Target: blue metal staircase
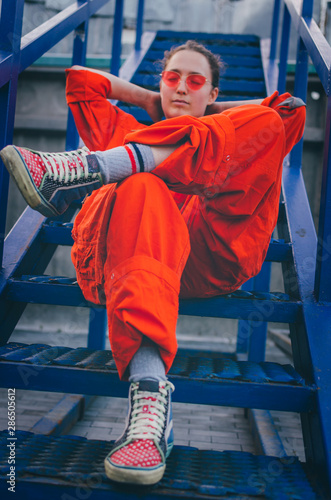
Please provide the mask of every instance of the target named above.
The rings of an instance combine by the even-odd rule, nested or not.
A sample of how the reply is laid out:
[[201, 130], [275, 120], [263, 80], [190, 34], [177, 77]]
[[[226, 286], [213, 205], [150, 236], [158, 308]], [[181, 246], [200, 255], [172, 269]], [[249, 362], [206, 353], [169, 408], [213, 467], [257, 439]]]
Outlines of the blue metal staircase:
[[[221, 498], [314, 499], [331, 497], [331, 405], [329, 355], [331, 344], [331, 292], [330, 275], [331, 200], [328, 150], [331, 106], [328, 106], [325, 148], [325, 161], [318, 237], [314, 228], [301, 172], [302, 144], [297, 146], [284, 164], [283, 186], [278, 225], [279, 239], [272, 241], [261, 273], [237, 292], [212, 299], [180, 301], [180, 314], [233, 318], [239, 318], [237, 350], [232, 354], [180, 350], [169, 375], [176, 388], [173, 400], [186, 403], [200, 403], [248, 408], [261, 442], [271, 440], [272, 421], [267, 410], [295, 411], [301, 414], [307, 462], [301, 463], [294, 457], [284, 456], [283, 451], [270, 456], [233, 452], [201, 451], [187, 447], [174, 447], [164, 478], [156, 487], [139, 489], [114, 485], [105, 477], [102, 463], [110, 443], [71, 436], [48, 436], [15, 430], [17, 492], [37, 499], [54, 498], [126, 498]], [[72, 245], [71, 220], [79, 207], [77, 203], [59, 219], [47, 219], [28, 208], [5, 240], [0, 278], [0, 378], [2, 387], [93, 395], [127, 397], [128, 384], [119, 382], [111, 352], [104, 349], [104, 337], [96, 332], [105, 332], [105, 311], [86, 302], [73, 277], [50, 277], [43, 274], [58, 245]], [[156, 88], [157, 61], [162, 57], [164, 50], [189, 38], [196, 38], [221, 55], [228, 67], [221, 81], [221, 100], [261, 98], [278, 87], [281, 92], [285, 89], [287, 54], [291, 20], [299, 35], [295, 94], [306, 100], [308, 54], [313, 62], [330, 101], [331, 50], [312, 18], [312, 1], [285, 0], [279, 68], [276, 59], [277, 31], [281, 0], [276, 0], [271, 46], [254, 36], [169, 32], [146, 33], [140, 42], [143, 2], [139, 1], [136, 49], [121, 69], [120, 76], [141, 85]], [[69, 32], [76, 29], [73, 58], [75, 64], [84, 64], [87, 28], [89, 17], [108, 0], [78, 1], [23, 40], [20, 47], [23, 0], [2, 0], [0, 32], [0, 111], [6, 119], [0, 134], [0, 148], [12, 141], [17, 80], [18, 74]], [[10, 342], [10, 336], [28, 303], [56, 304], [91, 308], [88, 346], [74, 349], [64, 346], [32, 345]], [[267, 326], [268, 321], [290, 324], [294, 366], [264, 362]], [[0, 432], [0, 492], [5, 499], [8, 494], [8, 430]], [[118, 74], [123, 10], [123, 1], [117, 0], [111, 71]], [[269, 291], [271, 262], [282, 263], [285, 294]], [[4, 234], [8, 179], [6, 171], [1, 168], [1, 234]], [[139, 120], [150, 123], [147, 113], [120, 102], [120, 107], [134, 114]], [[68, 126], [68, 145], [75, 148], [78, 138], [70, 116]]]

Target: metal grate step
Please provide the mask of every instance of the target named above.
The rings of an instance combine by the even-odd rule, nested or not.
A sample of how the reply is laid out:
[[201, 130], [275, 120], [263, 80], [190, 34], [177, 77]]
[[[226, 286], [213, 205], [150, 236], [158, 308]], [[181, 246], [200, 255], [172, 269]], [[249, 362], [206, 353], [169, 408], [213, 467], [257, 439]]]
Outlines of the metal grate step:
[[[49, 220], [44, 223], [41, 229], [41, 238], [43, 243], [49, 243], [61, 245], [71, 246], [73, 243], [72, 235], [73, 223], [64, 223], [53, 220]], [[268, 252], [265, 260], [268, 261], [278, 262], [291, 261], [291, 245], [280, 239], [276, 239], [272, 238], [270, 242]]]
[[[280, 458], [264, 456], [256, 456], [249, 453], [230, 451], [221, 452], [200, 450], [188, 447], [175, 446], [167, 461], [167, 468], [162, 481], [153, 487], [122, 486], [116, 485], [107, 478], [104, 472], [103, 461], [111, 447], [110, 441], [92, 440], [75, 436], [66, 436], [56, 437], [37, 435], [29, 432], [17, 431], [15, 435], [16, 471], [17, 491], [33, 491], [33, 498], [45, 498], [53, 491], [65, 489], [67, 495], [72, 490], [77, 492], [100, 493], [95, 498], [124, 498], [128, 499], [147, 498], [190, 498], [206, 499], [217, 498], [262, 498], [279, 500], [287, 498], [313, 500], [320, 498], [314, 491], [312, 484], [308, 478], [306, 466], [295, 457]], [[9, 471], [8, 458], [8, 432], [3, 430], [0, 434], [0, 491], [7, 493], [6, 475]]]
[[[292, 366], [268, 362], [257, 363], [244, 361], [236, 361], [222, 354], [209, 356], [196, 354], [182, 349], [177, 356], [169, 373], [169, 379], [175, 384], [174, 401], [186, 403], [191, 403], [302, 412], [313, 408], [315, 388], [306, 384]], [[118, 375], [111, 351], [93, 350], [86, 348], [73, 349], [65, 346], [53, 347], [43, 344], [31, 344], [10, 343], [0, 348], [0, 373], [5, 387], [14, 387], [23, 389], [121, 397], [127, 397], [128, 383], [118, 383]]]
[[[220, 79], [220, 93], [216, 101], [233, 100], [245, 100], [263, 98], [266, 94], [266, 90], [259, 37], [247, 35], [212, 34], [212, 36], [204, 33], [164, 31], [158, 31], [143, 58], [131, 78], [131, 82], [156, 91], [159, 87], [160, 73], [162, 69], [162, 61], [165, 51], [184, 43], [189, 39], [194, 39], [203, 44], [214, 53], [220, 55], [224, 64], [224, 68], [221, 72]], [[119, 102], [117, 106], [130, 113], [139, 121], [146, 124], [150, 124], [151, 120], [147, 113], [135, 107], [128, 107], [126, 103]]]
[[[248, 319], [263, 321], [271, 321], [279, 323], [291, 323], [296, 321], [300, 312], [301, 302], [293, 300], [286, 294], [277, 292], [265, 292], [238, 290], [229, 294], [207, 299], [189, 299], [180, 301], [179, 314], [186, 315], [197, 315], [201, 316]], [[23, 276], [9, 279], [4, 296], [7, 300], [15, 302], [48, 304], [81, 307], [94, 307], [84, 297], [77, 283], [76, 278], [42, 275], [38, 276], [32, 275], [23, 275]]]

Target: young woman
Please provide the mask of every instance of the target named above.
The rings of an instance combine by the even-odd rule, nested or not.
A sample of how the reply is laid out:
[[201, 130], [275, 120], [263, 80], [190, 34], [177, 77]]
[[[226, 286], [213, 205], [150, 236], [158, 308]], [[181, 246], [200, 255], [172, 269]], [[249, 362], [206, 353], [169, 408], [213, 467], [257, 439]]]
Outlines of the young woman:
[[[192, 40], [166, 54], [159, 93], [143, 89], [109, 74], [76, 66], [67, 71], [67, 100], [86, 148], [68, 153], [42, 153], [11, 146], [4, 149], [1, 156], [28, 203], [48, 217], [62, 213], [73, 199], [92, 193], [85, 201], [74, 223], [72, 258], [77, 271], [78, 282], [87, 300], [107, 306], [110, 341], [120, 378], [130, 380], [128, 420], [124, 432], [104, 461], [108, 478], [121, 482], [152, 484], [161, 479], [173, 442], [171, 407], [172, 384], [166, 378], [177, 350], [175, 331], [178, 312], [178, 297], [209, 297], [234, 291], [260, 270], [277, 220], [283, 158], [303, 134], [305, 115], [304, 102], [287, 94], [279, 96], [277, 92], [261, 101], [216, 103], [219, 82], [220, 62], [210, 51]], [[156, 123], [148, 128], [110, 103], [110, 97], [143, 107]]]

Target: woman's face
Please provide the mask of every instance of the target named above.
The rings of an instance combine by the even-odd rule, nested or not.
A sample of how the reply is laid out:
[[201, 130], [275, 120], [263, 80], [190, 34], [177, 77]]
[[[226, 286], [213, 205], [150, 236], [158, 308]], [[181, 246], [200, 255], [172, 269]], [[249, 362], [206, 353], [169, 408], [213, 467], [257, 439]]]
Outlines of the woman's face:
[[[189, 50], [183, 50], [174, 54], [170, 59], [164, 69], [168, 71], [175, 71], [180, 74], [181, 80], [176, 87], [169, 87], [162, 80], [160, 84], [160, 91], [162, 107], [166, 119], [184, 115], [190, 115], [196, 117], [202, 117], [205, 113], [206, 107], [214, 102], [218, 94], [218, 89], [213, 87], [211, 83], [212, 77], [211, 69], [208, 61], [203, 54]], [[193, 74], [201, 74], [209, 80], [198, 90], [192, 91], [187, 85], [185, 80], [187, 76]]]

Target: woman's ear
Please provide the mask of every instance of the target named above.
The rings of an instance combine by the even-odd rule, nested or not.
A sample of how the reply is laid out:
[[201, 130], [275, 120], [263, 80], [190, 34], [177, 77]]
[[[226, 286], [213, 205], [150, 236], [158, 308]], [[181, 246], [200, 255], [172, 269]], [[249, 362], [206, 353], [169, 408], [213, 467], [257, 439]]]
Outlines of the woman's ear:
[[209, 105], [215, 102], [216, 99], [218, 95], [219, 91], [220, 90], [216, 87], [214, 87], [211, 92], [209, 97], [208, 104]]

